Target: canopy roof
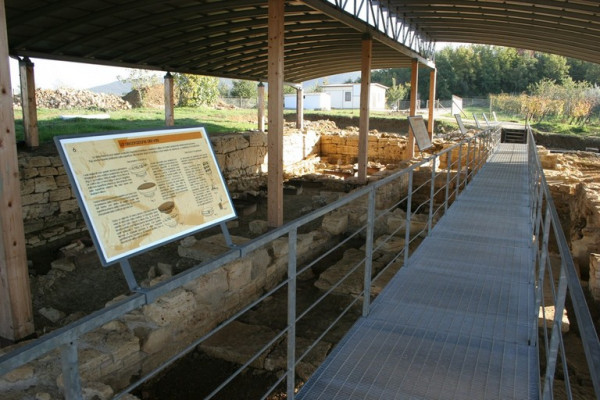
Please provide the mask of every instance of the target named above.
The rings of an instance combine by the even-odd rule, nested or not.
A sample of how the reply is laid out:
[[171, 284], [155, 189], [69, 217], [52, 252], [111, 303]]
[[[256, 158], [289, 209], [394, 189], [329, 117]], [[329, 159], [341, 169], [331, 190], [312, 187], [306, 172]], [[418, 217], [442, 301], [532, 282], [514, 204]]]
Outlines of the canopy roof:
[[[365, 33], [374, 38], [372, 68], [407, 67], [414, 58], [432, 67], [430, 59], [433, 42], [459, 42], [501, 45], [548, 52], [600, 63], [600, 2], [587, 0], [536, 0], [532, 1], [504, 0], [287, 0], [286, 4], [285, 27], [285, 81], [298, 83], [309, 79], [360, 69], [361, 39]], [[267, 0], [9, 0], [5, 0], [10, 52], [12, 56], [27, 56], [208, 75], [242, 79], [265, 80], [267, 72]]]
[[[268, 0], [64, 0], [5, 0], [10, 54], [16, 56], [26, 56], [199, 74], [242, 79], [265, 80], [267, 73], [267, 40]], [[372, 64], [373, 68], [394, 67], [407, 67], [414, 58], [429, 62], [418, 52], [393, 40], [373, 27], [327, 2], [319, 1], [286, 1], [285, 30], [285, 81], [298, 83], [309, 79], [361, 69], [361, 39], [366, 32], [374, 38]]]
[[389, 8], [396, 12], [430, 39], [437, 42], [457, 42], [499, 45], [547, 52], [594, 62], [600, 63], [600, 0], [535, 0], [531, 1], [501, 0], [437, 0], [433, 1], [413, 0], [388, 0]]

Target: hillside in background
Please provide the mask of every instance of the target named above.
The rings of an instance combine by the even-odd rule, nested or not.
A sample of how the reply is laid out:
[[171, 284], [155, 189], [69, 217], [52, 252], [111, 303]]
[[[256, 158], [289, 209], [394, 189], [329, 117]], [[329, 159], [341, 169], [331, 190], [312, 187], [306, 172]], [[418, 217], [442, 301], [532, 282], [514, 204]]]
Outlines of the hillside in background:
[[102, 85], [89, 88], [88, 90], [97, 93], [114, 94], [112, 95], [122, 96], [128, 93], [132, 90], [131, 84], [122, 82], [117, 80], [113, 82]]
[[[302, 83], [305, 91], [309, 91], [319, 85], [323, 85], [324, 83], [333, 84], [344, 83], [349, 80], [355, 81], [356, 79], [360, 77], [360, 72], [353, 72], [349, 73], [345, 73], [311, 80]], [[117, 81], [89, 88], [88, 90], [97, 93], [103, 93], [123, 96], [132, 90], [131, 84]], [[232, 87], [232, 80], [227, 78], [219, 78], [220, 84], [228, 87]]]

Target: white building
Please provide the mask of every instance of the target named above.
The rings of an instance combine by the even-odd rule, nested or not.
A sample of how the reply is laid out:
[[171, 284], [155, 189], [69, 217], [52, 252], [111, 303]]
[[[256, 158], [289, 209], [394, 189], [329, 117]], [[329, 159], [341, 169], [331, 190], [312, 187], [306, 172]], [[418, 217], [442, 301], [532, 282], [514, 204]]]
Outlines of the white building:
[[[323, 91], [331, 96], [331, 108], [336, 109], [360, 109], [360, 101], [361, 83], [348, 83], [346, 84], [333, 84], [321, 86]], [[377, 83], [371, 83], [370, 88], [370, 110], [385, 110], [385, 95], [387, 87]]]
[[[326, 93], [305, 93], [303, 96], [303, 109], [308, 110], [331, 110], [331, 96]], [[297, 95], [295, 94], [286, 94], [284, 97], [284, 109], [296, 109]]]

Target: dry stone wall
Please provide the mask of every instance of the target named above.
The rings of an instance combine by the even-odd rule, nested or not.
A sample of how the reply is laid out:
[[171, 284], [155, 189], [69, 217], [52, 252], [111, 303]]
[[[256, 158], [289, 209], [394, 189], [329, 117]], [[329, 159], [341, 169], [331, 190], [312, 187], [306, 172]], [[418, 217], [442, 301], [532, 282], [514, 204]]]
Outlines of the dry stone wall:
[[[81, 232], [86, 229], [76, 198], [59, 155], [40, 155], [28, 152], [20, 152], [19, 157], [22, 202], [27, 247], [32, 248], [42, 246]], [[231, 192], [256, 190], [267, 183], [267, 134], [259, 132], [216, 136], [211, 138], [216, 157]], [[302, 172], [314, 172], [314, 162], [304, 162], [307, 157], [319, 155], [320, 136], [313, 132], [291, 134], [284, 137], [284, 162], [287, 173]]]
[[76, 200], [61, 160], [58, 156], [40, 156], [27, 153], [19, 153], [19, 159], [24, 225], [27, 246], [31, 248], [50, 243], [66, 236], [78, 233], [86, 229]]
[[[357, 132], [348, 132], [342, 131], [334, 135], [329, 135], [321, 137], [321, 157], [327, 157], [329, 163], [352, 164], [357, 162], [357, 153], [359, 136]], [[402, 159], [406, 148], [406, 138], [401, 136], [379, 134], [375, 132], [371, 132], [369, 136], [368, 153], [368, 159], [374, 161], [385, 164], [390, 163], [396, 163]]]
[[595, 154], [589, 152], [563, 153], [553, 153], [542, 147], [538, 147], [538, 152], [558, 213], [561, 217], [562, 228], [570, 244], [574, 262], [580, 273], [583, 285], [587, 284], [591, 293], [596, 300], [600, 302], [600, 277], [597, 252], [600, 247], [600, 184], [597, 183], [600, 177], [600, 158]]
[[[153, 302], [110, 322], [98, 329], [82, 336], [78, 341], [79, 370], [82, 380], [84, 399], [109, 399], [119, 390], [127, 386], [133, 378], [146, 374], [241, 309], [266, 291], [277, 285], [287, 275], [288, 251], [288, 238], [281, 238], [241, 259], [235, 260], [172, 291]], [[0, 377], [0, 398], [8, 400], [44, 398], [53, 399], [62, 398], [61, 391], [63, 380], [58, 351], [53, 351], [46, 356]], [[180, 256], [202, 262], [228, 250], [222, 235], [217, 235], [198, 241], [192, 236], [180, 241], [179, 252]], [[307, 259], [331, 247], [332, 235], [321, 229], [298, 235], [297, 255], [299, 260]], [[168, 273], [142, 282], [142, 286], [153, 286], [169, 278]], [[234, 236], [234, 243], [244, 243], [247, 239]], [[107, 305], [113, 304], [123, 299], [119, 296]], [[11, 347], [0, 350], [0, 355], [10, 351]]]

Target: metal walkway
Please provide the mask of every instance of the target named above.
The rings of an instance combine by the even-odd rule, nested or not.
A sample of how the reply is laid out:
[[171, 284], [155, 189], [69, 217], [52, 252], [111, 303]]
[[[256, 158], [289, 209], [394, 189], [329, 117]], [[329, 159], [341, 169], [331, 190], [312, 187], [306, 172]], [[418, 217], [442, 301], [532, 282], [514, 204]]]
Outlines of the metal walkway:
[[373, 304], [369, 315], [357, 322], [299, 393], [297, 398], [312, 400], [385, 399], [538, 399], [539, 378], [537, 348], [528, 344], [531, 334], [535, 331], [533, 270], [528, 179], [527, 146], [519, 144], [502, 144], [411, 257]]

